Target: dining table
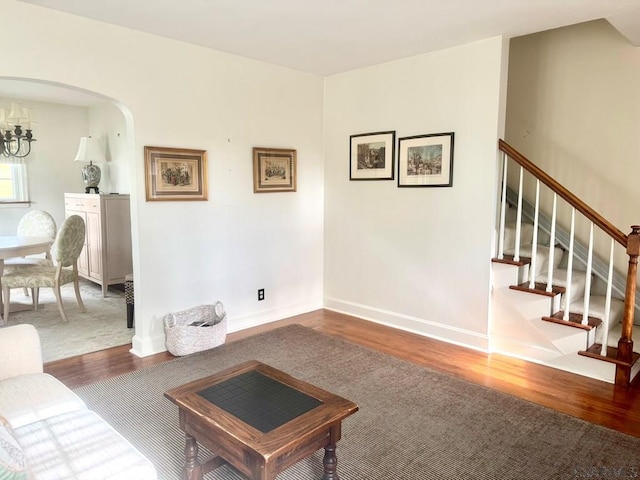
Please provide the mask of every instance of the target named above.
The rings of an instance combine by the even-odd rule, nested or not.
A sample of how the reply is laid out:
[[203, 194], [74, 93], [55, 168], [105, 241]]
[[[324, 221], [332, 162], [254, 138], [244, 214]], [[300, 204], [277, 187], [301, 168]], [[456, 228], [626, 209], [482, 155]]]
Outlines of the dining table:
[[[48, 252], [54, 240], [49, 237], [29, 236], [0, 236], [0, 283], [4, 268], [4, 263], [5, 259], [21, 257]], [[10, 307], [10, 311], [18, 311], [28, 309], [32, 309], [34, 305], [28, 305], [20, 303], [12, 303]], [[3, 304], [2, 292], [0, 288], [0, 319], [2, 316]]]

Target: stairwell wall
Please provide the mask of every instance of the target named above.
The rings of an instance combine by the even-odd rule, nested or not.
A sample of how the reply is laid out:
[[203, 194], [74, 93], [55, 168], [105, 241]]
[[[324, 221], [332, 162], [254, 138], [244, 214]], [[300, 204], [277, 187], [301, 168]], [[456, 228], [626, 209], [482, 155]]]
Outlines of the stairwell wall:
[[[479, 42], [329, 77], [325, 81], [325, 246], [324, 279], [325, 307], [412, 331], [477, 348], [486, 348], [489, 312], [489, 281], [497, 182], [496, 139], [502, 134], [508, 42], [499, 37]], [[397, 180], [377, 181], [349, 181], [349, 155], [350, 135], [395, 130], [398, 137], [455, 131], [453, 182], [452, 188], [398, 188]]]
[[[640, 48], [634, 46], [604, 19], [511, 39], [505, 140], [606, 218], [624, 233], [629, 233], [631, 225], [640, 223], [638, 208], [640, 197], [637, 180], [640, 175], [640, 137], [637, 133], [640, 128]], [[596, 254], [608, 260], [609, 250], [609, 237], [596, 235]], [[578, 218], [576, 225], [577, 238], [588, 245], [588, 221]], [[628, 258], [621, 247], [616, 249], [616, 270], [626, 273]], [[569, 208], [559, 211], [559, 223], [568, 229]], [[543, 200], [543, 210], [550, 213]]]

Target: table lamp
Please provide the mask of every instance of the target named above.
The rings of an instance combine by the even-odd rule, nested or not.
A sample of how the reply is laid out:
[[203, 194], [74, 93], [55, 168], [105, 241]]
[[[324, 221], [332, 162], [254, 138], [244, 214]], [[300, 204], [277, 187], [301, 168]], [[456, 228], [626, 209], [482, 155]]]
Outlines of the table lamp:
[[98, 186], [101, 178], [101, 171], [98, 165], [94, 165], [93, 162], [106, 162], [104, 151], [101, 138], [87, 137], [81, 137], [77, 153], [74, 161], [79, 162], [89, 163], [89, 165], [84, 166], [82, 170], [82, 177], [86, 186], [85, 193], [89, 193], [93, 189], [96, 194], [100, 194]]

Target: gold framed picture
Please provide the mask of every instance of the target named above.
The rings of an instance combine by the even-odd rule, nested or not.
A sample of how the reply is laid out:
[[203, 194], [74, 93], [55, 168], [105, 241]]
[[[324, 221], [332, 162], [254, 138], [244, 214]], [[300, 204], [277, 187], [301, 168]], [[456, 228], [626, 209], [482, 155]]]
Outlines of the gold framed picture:
[[253, 163], [254, 193], [283, 192], [295, 192], [297, 188], [297, 152], [293, 149], [280, 149], [253, 147]]
[[145, 146], [145, 167], [146, 201], [207, 201], [207, 158], [205, 150], [170, 148]]

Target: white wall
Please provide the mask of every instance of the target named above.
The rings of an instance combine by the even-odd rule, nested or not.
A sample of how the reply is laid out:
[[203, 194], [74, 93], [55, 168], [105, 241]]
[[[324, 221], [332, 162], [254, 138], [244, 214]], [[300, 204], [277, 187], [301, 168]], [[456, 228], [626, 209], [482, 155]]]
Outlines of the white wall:
[[[5, 45], [13, 45], [3, 57], [0, 76], [39, 79], [80, 88], [107, 96], [118, 103], [126, 120], [118, 155], [127, 156], [131, 191], [136, 299], [136, 333], [133, 350], [141, 356], [165, 349], [162, 317], [165, 313], [221, 299], [228, 309], [230, 331], [322, 307], [323, 211], [322, 79], [318, 77], [9, 0], [3, 0], [0, 21], [0, 37]], [[207, 202], [145, 202], [143, 149], [145, 145], [206, 149], [208, 153], [209, 198]], [[296, 148], [298, 152], [298, 193], [253, 194], [252, 185], [252, 146]], [[257, 303], [257, 288], [265, 288], [267, 300]], [[108, 131], [110, 140], [117, 128]]]
[[[231, 331], [323, 307], [328, 307], [473, 347], [487, 348], [489, 273], [496, 194], [496, 139], [501, 136], [507, 42], [496, 38], [323, 79], [307, 74], [124, 29], [9, 0], [4, 0], [0, 26], [0, 38], [13, 45], [0, 68], [0, 76], [38, 79], [79, 88], [111, 98], [119, 113], [108, 107], [89, 111], [89, 133], [108, 136], [110, 150], [118, 160], [107, 183], [109, 191], [131, 189], [135, 279], [136, 283], [136, 331], [134, 351], [142, 356], [164, 349], [162, 316], [169, 312], [221, 299], [228, 308]], [[349, 182], [349, 135], [382, 130], [396, 130], [398, 136], [455, 131], [453, 188], [397, 188], [396, 181]], [[144, 145], [206, 149], [209, 157], [209, 200], [205, 202], [145, 202]], [[298, 193], [254, 194], [252, 191], [252, 146], [294, 148], [298, 149]], [[256, 290], [265, 287], [267, 300], [258, 304]], [[121, 173], [125, 161], [129, 176]]]
[[[510, 49], [506, 141], [512, 145], [611, 222], [625, 234], [631, 231], [630, 226], [640, 224], [640, 193], [637, 186], [640, 170], [640, 49], [632, 45], [604, 19], [512, 39]], [[596, 252], [600, 251], [603, 258], [608, 258], [609, 240], [596, 237]], [[620, 247], [618, 251], [617, 268], [625, 273], [628, 259]], [[578, 236], [587, 241], [587, 221], [576, 224]], [[559, 220], [568, 225], [568, 211]]]
[[[20, 219], [30, 208], [48, 211], [60, 226], [64, 219], [64, 192], [84, 192], [84, 185], [81, 175], [82, 164], [72, 162], [78, 149], [79, 137], [88, 135], [89, 129], [88, 108], [26, 100], [18, 100], [24, 104], [32, 108], [36, 117], [37, 124], [32, 127], [36, 142], [32, 143], [32, 151], [26, 160], [27, 164], [28, 186], [32, 202], [30, 206], [0, 206], [0, 235], [15, 235], [17, 225]], [[0, 98], [0, 105], [7, 107], [12, 99]]]
[[[500, 37], [330, 77], [325, 80], [325, 306], [410, 330], [485, 349], [488, 325], [489, 273], [496, 195], [496, 146], [503, 127], [504, 77], [509, 44]], [[397, 181], [349, 181], [349, 135], [388, 130], [395, 130], [397, 137], [454, 131], [455, 139], [452, 188], [397, 188]]]
[[89, 109], [89, 135], [102, 138], [107, 162], [100, 165], [101, 171], [101, 179], [99, 187], [101, 193], [112, 193], [129, 194], [131, 190], [131, 180], [129, 171], [130, 155], [128, 148], [127, 128], [125, 118], [119, 108], [111, 103], [102, 103]]

